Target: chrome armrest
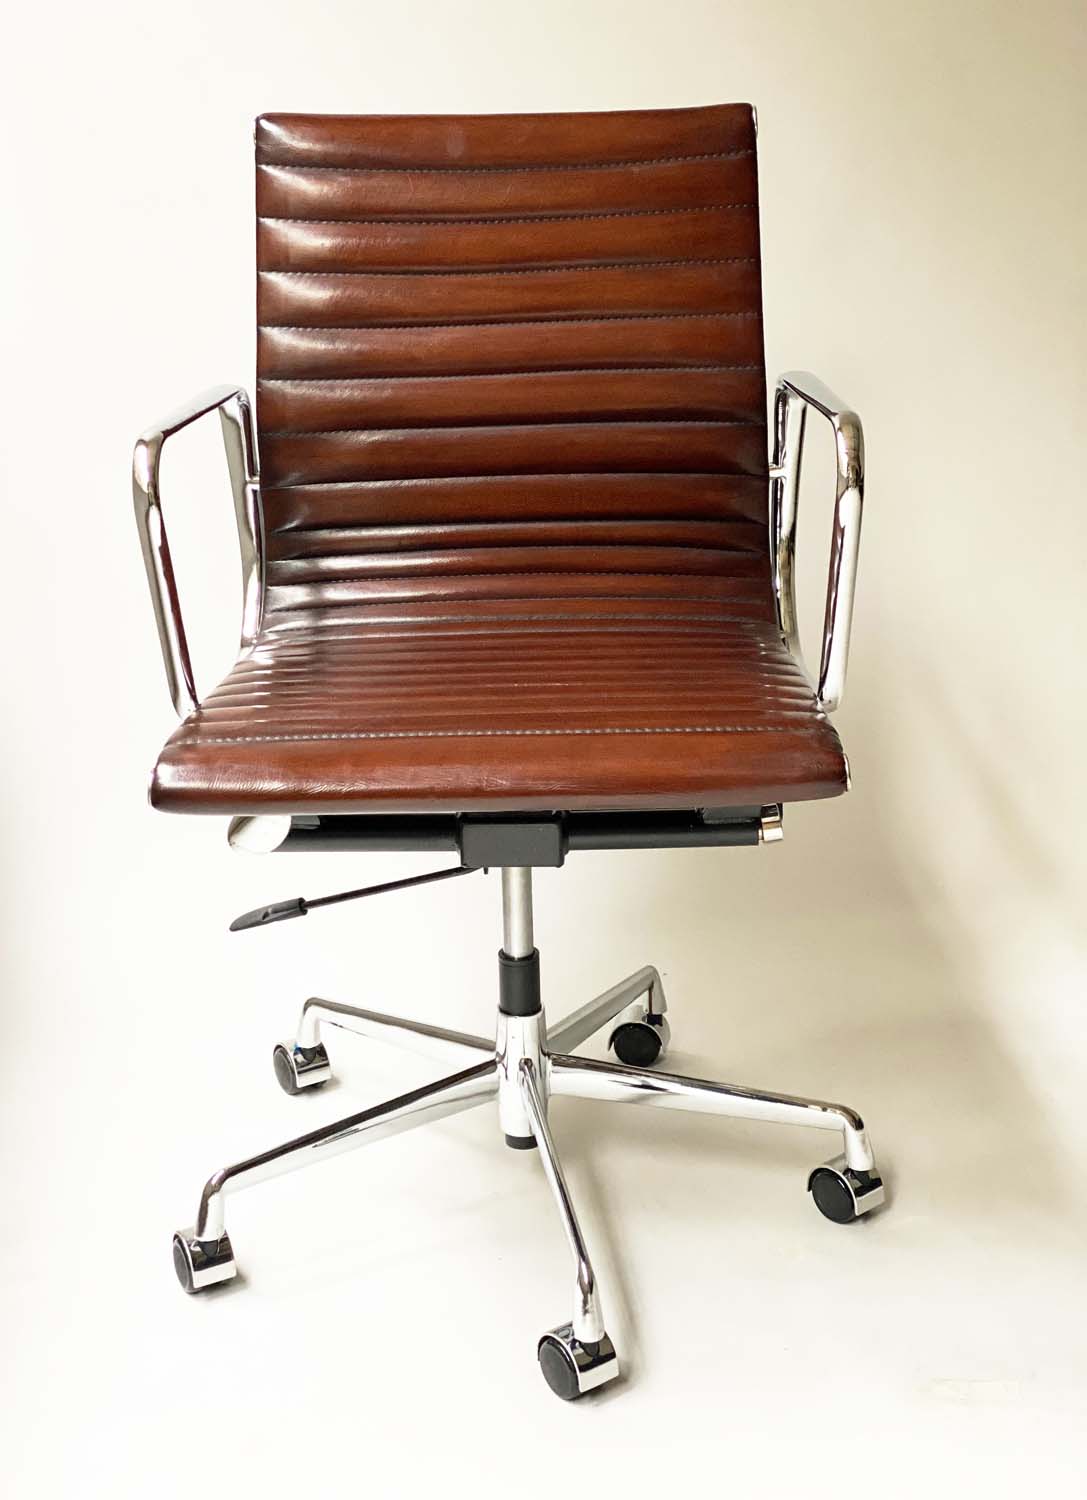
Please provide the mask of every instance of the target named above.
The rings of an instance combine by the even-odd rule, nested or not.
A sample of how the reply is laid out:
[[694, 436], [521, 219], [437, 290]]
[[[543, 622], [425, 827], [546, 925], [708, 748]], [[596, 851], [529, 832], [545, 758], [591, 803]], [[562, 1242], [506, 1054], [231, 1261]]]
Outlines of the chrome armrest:
[[816, 693], [818, 705], [829, 713], [841, 703], [846, 674], [855, 587], [864, 491], [864, 440], [860, 417], [816, 377], [804, 372], [790, 372], [779, 378], [775, 394], [774, 449], [771, 471], [771, 537], [773, 553], [773, 583], [779, 622], [789, 648], [802, 660], [794, 588], [794, 560], [798, 491], [807, 408], [812, 407], [830, 421], [834, 432], [837, 466], [836, 496], [821, 653]]
[[169, 414], [161, 423], [145, 431], [136, 442], [133, 459], [133, 495], [135, 512], [171, 698], [181, 718], [199, 706], [183, 619], [161, 506], [159, 472], [162, 451], [168, 438], [206, 414], [218, 410], [235, 506], [241, 556], [243, 595], [241, 647], [252, 645], [259, 628], [263, 597], [263, 547], [260, 496], [250, 402], [245, 390], [234, 386], [221, 386], [210, 389]]

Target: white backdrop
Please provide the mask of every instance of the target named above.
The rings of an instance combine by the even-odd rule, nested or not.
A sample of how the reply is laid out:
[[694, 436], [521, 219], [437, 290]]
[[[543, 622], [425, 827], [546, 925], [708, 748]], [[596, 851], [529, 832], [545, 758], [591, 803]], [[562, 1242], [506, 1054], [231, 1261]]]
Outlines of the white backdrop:
[[[868, 3], [836, 11], [769, 0], [400, 3], [103, 4], [22, 12], [8, 24], [3, 232], [6, 778], [3, 1129], [9, 1224], [1, 1244], [8, 1395], [0, 1409], [20, 1496], [188, 1494], [200, 1478], [286, 1495], [311, 1482], [404, 1495], [460, 1482], [475, 1433], [509, 1471], [518, 1434], [565, 1444], [588, 1476], [724, 1459], [744, 1496], [829, 1481], [836, 1432], [883, 1495], [963, 1464], [994, 1493], [1049, 1472], [1051, 1494], [1074, 1495], [1071, 1413], [1083, 1399], [1084, 589], [1083, 9], [1073, 3]], [[238, 1206], [254, 1285], [213, 1309], [182, 1302], [165, 1249], [212, 1167], [303, 1126], [271, 1085], [267, 1049], [314, 990], [482, 1030], [492, 1016], [497, 890], [481, 879], [232, 939], [226, 921], [258, 901], [393, 876], [411, 859], [260, 861], [229, 854], [219, 820], [162, 818], [145, 807], [146, 774], [171, 721], [127, 493], [130, 449], [138, 429], [205, 384], [253, 379], [252, 118], [261, 111], [426, 112], [663, 106], [749, 99], [759, 106], [768, 369], [813, 368], [864, 415], [870, 470], [853, 661], [840, 727], [855, 777], [845, 801], [789, 810], [785, 845], [759, 852], [584, 857], [538, 880], [538, 934], [553, 1013], [649, 959], [670, 982], [679, 1067], [855, 1102], [869, 1118], [896, 1200], [861, 1252], [819, 1239], [780, 1181], [812, 1163], [812, 1141], [611, 1119], [571, 1106], [572, 1161], [614, 1281], [633, 1379], [590, 1417], [551, 1405], [531, 1369], [531, 1339], [566, 1307], [565, 1261], [542, 1189], [493, 1156], [483, 1129], [351, 1161], [336, 1179], [285, 1183]], [[168, 459], [166, 499], [201, 683], [232, 660], [238, 595], [229, 501], [213, 423]], [[800, 529], [811, 624], [820, 612], [832, 483], [829, 450], [813, 431]], [[522, 1304], [527, 1321], [514, 1340], [498, 1313]]]

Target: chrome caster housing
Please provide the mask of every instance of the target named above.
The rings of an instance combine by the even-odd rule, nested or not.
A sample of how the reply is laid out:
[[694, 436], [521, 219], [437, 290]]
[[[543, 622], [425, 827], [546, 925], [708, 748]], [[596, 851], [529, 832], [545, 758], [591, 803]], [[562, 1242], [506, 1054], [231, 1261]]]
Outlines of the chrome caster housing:
[[840, 1224], [849, 1223], [883, 1204], [885, 1196], [882, 1180], [875, 1171], [858, 1171], [849, 1167], [844, 1156], [840, 1156], [811, 1172], [807, 1184], [817, 1208], [827, 1219]]
[[670, 1040], [670, 1029], [664, 1013], [643, 1012], [621, 1019], [610, 1035], [608, 1045], [618, 1060], [625, 1065], [636, 1067], [650, 1067], [665, 1056]]
[[225, 1232], [216, 1240], [199, 1240], [192, 1229], [176, 1233], [173, 1238], [173, 1264], [180, 1284], [187, 1293], [194, 1294], [233, 1279], [238, 1274], [229, 1237]]
[[330, 1061], [322, 1043], [312, 1047], [301, 1047], [291, 1041], [279, 1044], [273, 1049], [273, 1065], [276, 1077], [282, 1089], [289, 1095], [296, 1095], [305, 1089], [321, 1086], [332, 1077]]
[[606, 1334], [598, 1343], [584, 1344], [575, 1337], [570, 1323], [548, 1332], [540, 1339], [537, 1352], [542, 1374], [551, 1390], [563, 1400], [572, 1401], [616, 1378], [620, 1371], [612, 1340]]

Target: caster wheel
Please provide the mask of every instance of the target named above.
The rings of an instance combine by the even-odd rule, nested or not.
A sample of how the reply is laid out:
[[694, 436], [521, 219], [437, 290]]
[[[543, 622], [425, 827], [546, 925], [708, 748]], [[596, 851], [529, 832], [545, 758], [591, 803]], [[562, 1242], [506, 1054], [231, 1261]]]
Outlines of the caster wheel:
[[233, 1279], [238, 1274], [229, 1238], [225, 1232], [219, 1239], [202, 1241], [196, 1238], [193, 1230], [174, 1234], [172, 1254], [175, 1272], [182, 1287], [188, 1294], [196, 1294]]
[[882, 1179], [874, 1172], [855, 1171], [846, 1164], [844, 1157], [840, 1157], [812, 1172], [808, 1181], [808, 1188], [818, 1209], [823, 1216], [835, 1223], [848, 1224], [885, 1202]]
[[277, 1044], [273, 1051], [273, 1065], [276, 1077], [282, 1089], [289, 1095], [297, 1095], [305, 1089], [317, 1087], [328, 1081], [332, 1076], [329, 1058], [323, 1045], [319, 1043], [313, 1048], [302, 1048], [292, 1042]]
[[609, 1040], [609, 1047], [620, 1062], [628, 1066], [644, 1068], [650, 1067], [664, 1056], [669, 1039], [668, 1023], [663, 1015], [637, 1020], [626, 1020], [614, 1029]]
[[826, 1168], [821, 1168], [814, 1172], [809, 1183], [809, 1188], [816, 1206], [823, 1216], [834, 1222], [842, 1224], [852, 1222], [857, 1216], [853, 1194], [843, 1177], [836, 1172]]
[[563, 1400], [572, 1401], [616, 1378], [619, 1373], [618, 1362], [612, 1342], [606, 1334], [598, 1343], [583, 1343], [574, 1336], [571, 1324], [567, 1324], [544, 1335], [538, 1344], [538, 1359], [543, 1376], [551, 1390]]

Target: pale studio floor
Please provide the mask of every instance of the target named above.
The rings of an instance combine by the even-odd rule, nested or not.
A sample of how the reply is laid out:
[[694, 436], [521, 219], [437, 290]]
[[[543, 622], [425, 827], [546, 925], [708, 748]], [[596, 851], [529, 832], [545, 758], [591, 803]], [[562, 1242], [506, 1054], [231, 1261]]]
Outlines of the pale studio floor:
[[[191, 1222], [203, 1177], [220, 1164], [433, 1076], [428, 1062], [331, 1032], [337, 1085], [292, 1101], [274, 1085], [268, 1054], [310, 989], [480, 1030], [489, 1022], [498, 931], [496, 877], [324, 915], [271, 932], [227, 939], [223, 919], [258, 900], [352, 883], [343, 863], [244, 866], [206, 860], [208, 829], [152, 819], [141, 866], [41, 958], [52, 999], [17, 1008], [18, 1055], [4, 1085], [5, 1136], [20, 1143], [8, 1175], [2, 1260], [4, 1491], [19, 1500], [79, 1497], [644, 1494], [829, 1495], [1084, 1494], [1083, 1197], [1039, 1128], [1035, 1099], [940, 946], [894, 892], [877, 893], [846, 940], [818, 876], [818, 844], [802, 872], [809, 911], [774, 911], [776, 871], [758, 856], [724, 887], [705, 856], [647, 856], [636, 874], [608, 855], [537, 877], [537, 930], [552, 1017], [649, 959], [664, 969], [673, 1026], [673, 1069], [845, 1099], [865, 1112], [893, 1201], [870, 1221], [842, 1229], [821, 1219], [803, 1190], [808, 1169], [836, 1148], [832, 1136], [560, 1099], [551, 1117], [596, 1263], [626, 1379], [601, 1397], [566, 1407], [547, 1392], [534, 1363], [536, 1335], [569, 1316], [568, 1256], [536, 1155], [505, 1150], [488, 1108], [359, 1151], [231, 1199], [227, 1218], [244, 1279], [210, 1298], [186, 1299], [170, 1269], [170, 1231]], [[413, 863], [391, 859], [364, 866], [375, 880]]]

